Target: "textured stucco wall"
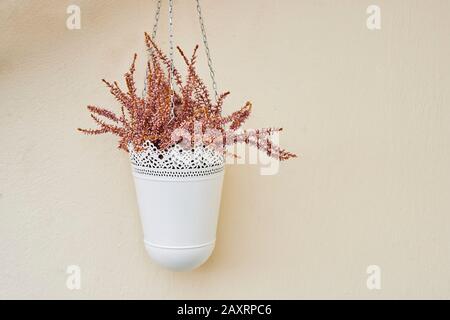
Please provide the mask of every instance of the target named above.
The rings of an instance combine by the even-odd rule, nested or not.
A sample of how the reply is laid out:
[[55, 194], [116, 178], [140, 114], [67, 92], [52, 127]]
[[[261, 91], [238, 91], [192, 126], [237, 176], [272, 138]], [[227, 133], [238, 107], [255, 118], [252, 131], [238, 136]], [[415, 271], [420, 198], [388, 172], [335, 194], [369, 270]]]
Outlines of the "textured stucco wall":
[[[189, 273], [171, 273], [150, 262], [145, 252], [127, 155], [116, 150], [113, 136], [90, 137], [75, 133], [75, 127], [92, 125], [85, 108], [86, 104], [117, 105], [99, 79], [120, 79], [129, 66], [133, 52], [144, 53], [143, 32], [152, 28], [154, 2], [149, 0], [107, 1], [47, 1], [0, 1], [0, 298], [405, 298], [450, 298], [450, 16], [449, 0], [338, 1], [204, 0], [204, 9], [219, 87], [233, 91], [224, 109], [229, 112], [250, 98], [255, 108], [249, 127], [280, 125], [286, 129], [280, 143], [301, 155], [299, 159], [283, 164], [278, 175], [261, 177], [256, 166], [243, 165], [227, 167], [216, 250], [210, 260], [201, 268]], [[175, 40], [189, 51], [200, 39], [193, 1], [175, 0]], [[381, 5], [382, 30], [370, 32], [366, 27], [366, 7], [371, 4]], [[382, 290], [369, 291], [366, 287], [366, 266], [378, 264], [382, 271]], [[66, 7], [73, 3], [81, 6], [82, 29], [71, 31], [66, 28]], [[80, 265], [82, 273], [82, 290], [66, 289], [66, 266]], [[167, 46], [165, 25], [160, 37], [163, 46]], [[199, 60], [206, 77], [204, 55]]]

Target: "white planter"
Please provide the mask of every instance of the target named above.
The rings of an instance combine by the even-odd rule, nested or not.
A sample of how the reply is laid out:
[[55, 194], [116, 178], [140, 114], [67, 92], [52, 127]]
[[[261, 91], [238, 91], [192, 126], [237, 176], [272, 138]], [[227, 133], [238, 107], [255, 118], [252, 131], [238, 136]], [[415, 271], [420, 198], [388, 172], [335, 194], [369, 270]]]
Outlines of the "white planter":
[[143, 227], [145, 248], [154, 261], [163, 266], [173, 270], [180, 271], [192, 270], [205, 262], [211, 254], [214, 248], [219, 211], [224, 170], [223, 156], [210, 149], [201, 147], [185, 151], [177, 145], [166, 151], [161, 152], [149, 142], [146, 142], [148, 149], [140, 153], [136, 153], [130, 147], [130, 156], [141, 220]]

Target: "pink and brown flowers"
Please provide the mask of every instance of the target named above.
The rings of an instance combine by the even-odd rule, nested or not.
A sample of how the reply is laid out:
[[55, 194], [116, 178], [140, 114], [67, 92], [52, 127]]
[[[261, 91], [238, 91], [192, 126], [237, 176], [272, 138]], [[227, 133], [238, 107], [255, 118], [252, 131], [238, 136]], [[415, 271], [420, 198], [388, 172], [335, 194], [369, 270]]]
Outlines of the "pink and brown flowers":
[[[148, 72], [146, 86], [146, 94], [143, 98], [138, 96], [134, 78], [137, 55], [135, 54], [130, 69], [125, 75], [125, 79], [127, 90], [123, 91], [116, 82], [103, 81], [109, 88], [111, 93], [121, 104], [121, 114], [116, 114], [106, 109], [91, 105], [87, 107], [98, 127], [97, 129], [77, 129], [81, 132], [94, 135], [106, 133], [111, 133], [119, 137], [119, 148], [128, 151], [128, 147], [131, 143], [136, 151], [142, 150], [145, 141], [149, 139], [158, 149], [165, 149], [177, 143], [186, 143], [186, 135], [192, 147], [200, 136], [202, 145], [212, 145], [223, 153], [228, 145], [243, 143], [254, 146], [268, 155], [283, 161], [297, 156], [279, 147], [272, 142], [273, 134], [282, 130], [281, 128], [266, 128], [254, 130], [238, 130], [250, 115], [252, 106], [251, 102], [246, 102], [244, 106], [230, 115], [222, 117], [222, 105], [229, 92], [225, 92], [218, 96], [217, 101], [213, 102], [206, 86], [196, 71], [197, 45], [189, 58], [181, 49], [177, 48], [187, 67], [187, 75], [184, 81], [177, 69], [173, 68], [170, 60], [153, 41], [146, 32], [145, 37], [147, 48], [153, 52], [147, 64]], [[173, 87], [169, 75], [172, 69]], [[185, 136], [179, 132], [186, 132]]]

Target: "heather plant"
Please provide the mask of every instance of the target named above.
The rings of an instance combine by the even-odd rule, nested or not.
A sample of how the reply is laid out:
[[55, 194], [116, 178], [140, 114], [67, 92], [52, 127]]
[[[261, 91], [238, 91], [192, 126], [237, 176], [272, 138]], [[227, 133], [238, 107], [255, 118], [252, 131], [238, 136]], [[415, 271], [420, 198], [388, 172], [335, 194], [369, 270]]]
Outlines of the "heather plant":
[[[184, 80], [179, 71], [173, 67], [172, 62], [145, 32], [145, 39], [148, 48], [152, 53], [147, 63], [146, 95], [142, 97], [138, 95], [134, 78], [137, 55], [135, 54], [130, 69], [125, 75], [126, 90], [122, 90], [117, 82], [109, 82], [103, 79], [112, 94], [121, 106], [120, 114], [92, 105], [87, 107], [93, 120], [98, 125], [98, 129], [77, 129], [85, 134], [94, 135], [111, 133], [119, 137], [119, 148], [128, 152], [131, 145], [135, 151], [142, 151], [144, 142], [149, 140], [159, 149], [164, 150], [175, 144], [183, 143], [189, 148], [195, 145], [201, 135], [201, 145], [211, 146], [222, 152], [226, 153], [226, 147], [233, 144], [244, 143], [255, 147], [270, 156], [280, 160], [285, 160], [297, 156], [274, 144], [271, 139], [275, 133], [280, 132], [283, 128], [265, 128], [253, 130], [239, 130], [251, 114], [252, 104], [248, 101], [238, 110], [227, 116], [222, 116], [222, 107], [225, 99], [231, 92], [224, 92], [213, 102], [206, 86], [198, 74], [196, 68], [198, 44], [189, 58], [178, 46], [178, 51], [187, 67], [186, 76]], [[189, 136], [189, 143], [185, 144], [185, 136]], [[183, 131], [186, 135], [179, 135]], [[214, 135], [208, 134], [215, 131]]]

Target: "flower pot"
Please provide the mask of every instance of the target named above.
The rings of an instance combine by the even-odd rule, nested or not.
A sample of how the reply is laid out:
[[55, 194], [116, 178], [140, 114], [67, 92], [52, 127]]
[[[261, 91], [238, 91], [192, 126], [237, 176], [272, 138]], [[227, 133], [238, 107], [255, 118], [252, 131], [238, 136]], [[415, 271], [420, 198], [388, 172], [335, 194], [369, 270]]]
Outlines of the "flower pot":
[[214, 249], [219, 211], [224, 170], [224, 160], [222, 155], [209, 148], [201, 146], [190, 150], [185, 150], [176, 145], [164, 151], [158, 150], [151, 142], [147, 141], [144, 146], [146, 150], [142, 152], [136, 152], [130, 147], [130, 157], [144, 236], [144, 245], [151, 258], [161, 265], [170, 269], [178, 271], [184, 271], [194, 269], [206, 261]]

